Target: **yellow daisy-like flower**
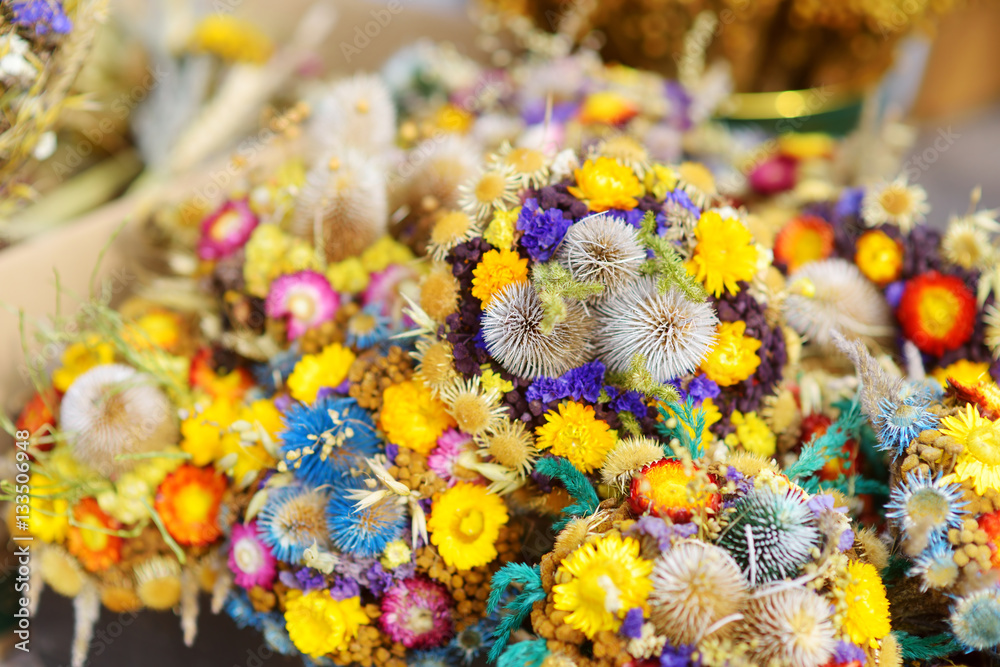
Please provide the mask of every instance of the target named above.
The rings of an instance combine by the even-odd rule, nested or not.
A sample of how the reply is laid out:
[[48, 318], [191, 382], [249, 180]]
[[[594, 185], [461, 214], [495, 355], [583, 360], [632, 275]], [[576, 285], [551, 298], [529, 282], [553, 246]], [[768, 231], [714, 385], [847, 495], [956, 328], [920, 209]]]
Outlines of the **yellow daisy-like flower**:
[[212, 402], [206, 409], [183, 420], [181, 424], [181, 449], [192, 455], [191, 462], [198, 466], [205, 466], [222, 457], [225, 448], [223, 440], [227, 438], [239, 438], [236, 434], [230, 432], [230, 428], [239, 416], [235, 402], [225, 398], [219, 398]]
[[695, 230], [697, 242], [694, 253], [688, 264], [688, 269], [714, 296], [719, 297], [726, 291], [734, 295], [739, 292], [738, 281], [750, 281], [756, 273], [759, 252], [753, 242], [751, 232], [736, 218], [723, 218], [718, 212], [706, 211], [702, 215]]
[[494, 212], [494, 216], [484, 232], [483, 237], [488, 243], [496, 248], [505, 250], [509, 250], [513, 247], [516, 224], [522, 207], [518, 206], [510, 210], [498, 210]]
[[756, 412], [742, 413], [738, 411], [734, 411], [731, 417], [731, 422], [736, 428], [735, 432], [726, 436], [725, 443], [731, 448], [741, 447], [746, 451], [759, 456], [770, 457], [776, 453], [776, 437], [765, 421], [758, 416]]
[[389, 386], [383, 393], [383, 404], [380, 419], [380, 427], [391, 443], [425, 454], [435, 447], [438, 438], [447, 429], [455, 426], [455, 421], [448, 413], [444, 403], [436, 399], [422, 382], [411, 380]]
[[268, 36], [251, 23], [227, 14], [214, 13], [207, 16], [196, 26], [191, 42], [193, 51], [212, 53], [225, 60], [255, 64], [264, 64], [273, 53], [274, 47]]
[[975, 362], [965, 359], [961, 359], [943, 368], [936, 368], [931, 374], [943, 387], [947, 387], [947, 379], [952, 378], [963, 385], [976, 386], [981, 380], [992, 381], [989, 374], [990, 362]]
[[637, 111], [633, 103], [618, 93], [611, 91], [600, 91], [588, 95], [580, 109], [578, 117], [581, 123], [588, 124], [603, 124], [616, 125], [624, 122], [636, 115]]
[[842, 629], [852, 642], [859, 645], [877, 648], [877, 641], [890, 633], [889, 603], [884, 585], [876, 568], [870, 564], [852, 560], [847, 567], [846, 584], [843, 601], [845, 611]]
[[499, 496], [488, 491], [485, 486], [462, 482], [450, 488], [435, 500], [427, 524], [431, 543], [435, 545], [446, 564], [462, 571], [484, 565], [492, 561], [498, 554], [495, 545], [499, 537], [500, 527], [508, 522], [508, 515], [505, 503]]
[[183, 321], [180, 315], [163, 309], [155, 309], [144, 314], [127, 326], [123, 332], [123, 337], [129, 346], [138, 351], [146, 351], [159, 348], [168, 352], [174, 351], [181, 339]]
[[884, 285], [897, 279], [900, 275], [902, 270], [904, 251], [901, 243], [880, 230], [870, 230], [862, 235], [858, 240], [856, 246], [855, 262], [862, 274], [876, 284]]
[[361, 261], [366, 271], [371, 272], [377, 272], [383, 270], [392, 264], [405, 264], [414, 259], [413, 252], [406, 246], [391, 237], [386, 235], [364, 250], [360, 256]]
[[472, 295], [481, 300], [484, 309], [489, 306], [494, 297], [510, 284], [526, 281], [528, 276], [528, 260], [520, 257], [516, 252], [509, 250], [491, 250], [483, 255], [482, 259], [473, 271]]
[[370, 282], [370, 274], [365, 268], [360, 258], [356, 257], [350, 257], [342, 261], [330, 264], [326, 270], [325, 275], [334, 291], [356, 294], [364, 290]]
[[474, 118], [472, 114], [459, 106], [454, 104], [449, 103], [440, 107], [435, 113], [431, 121], [435, 128], [451, 133], [464, 134], [468, 132], [472, 125]]
[[603, 631], [617, 631], [626, 613], [636, 607], [645, 608], [647, 598], [652, 587], [650, 576], [654, 562], [639, 557], [640, 543], [631, 537], [622, 538], [619, 533], [611, 533], [584, 545], [563, 560], [556, 574], [557, 584], [553, 587], [554, 605], [557, 610], [570, 612], [564, 621], [590, 638]]
[[566, 458], [581, 472], [588, 473], [602, 466], [607, 455], [617, 442], [617, 432], [611, 429], [607, 423], [597, 418], [593, 407], [570, 400], [561, 403], [556, 412], [550, 411], [545, 415], [546, 423], [536, 429], [537, 443], [538, 449], [550, 449], [552, 454]]
[[294, 590], [289, 591], [284, 616], [289, 637], [295, 646], [303, 653], [313, 658], [319, 658], [329, 653], [337, 652], [347, 647], [357, 635], [360, 627], [369, 624], [370, 620], [361, 605], [360, 598], [356, 596], [340, 600], [333, 598], [327, 590], [320, 589], [304, 594]]
[[587, 160], [581, 168], [573, 170], [577, 185], [568, 188], [569, 193], [586, 202], [590, 211], [601, 212], [614, 208], [629, 210], [638, 206], [638, 198], [643, 195], [644, 189], [633, 171], [611, 158], [601, 156], [595, 160]]
[[379, 561], [386, 570], [391, 570], [409, 563], [411, 560], [412, 551], [409, 545], [402, 539], [398, 539], [388, 543], [385, 548]]
[[235, 437], [223, 437], [222, 442], [222, 456], [236, 455], [235, 461], [227, 471], [237, 483], [242, 483], [251, 475], [261, 470], [273, 467], [276, 462], [263, 444], [263, 438], [267, 437], [273, 442], [277, 442], [280, 433], [284, 428], [281, 413], [274, 404], [273, 400], [260, 399], [241, 409], [238, 420], [245, 422], [250, 426], [245, 438]]
[[304, 403], [311, 403], [315, 401], [320, 389], [326, 387], [334, 388], [340, 385], [347, 376], [349, 369], [356, 359], [356, 355], [349, 349], [339, 344], [335, 343], [326, 347], [318, 354], [303, 356], [296, 364], [287, 381], [292, 397]]
[[61, 357], [62, 366], [53, 372], [52, 377], [54, 387], [61, 392], [65, 392], [78, 377], [95, 366], [112, 363], [114, 359], [114, 348], [111, 343], [102, 341], [96, 336], [90, 336], [84, 341], [71, 344], [64, 351]]
[[31, 473], [29, 486], [32, 494], [29, 498], [30, 514], [29, 526], [31, 534], [43, 541], [53, 543], [60, 543], [65, 540], [69, 526], [69, 504], [64, 498], [58, 497], [66, 488], [53, 482], [50, 478], [38, 472]]
[[701, 369], [711, 380], [721, 386], [731, 386], [746, 379], [755, 373], [761, 362], [757, 352], [762, 343], [757, 339], [745, 335], [746, 327], [745, 321], [733, 321], [719, 324], [717, 344], [702, 362]]
[[485, 392], [494, 392], [500, 395], [505, 394], [514, 390], [514, 383], [508, 380], [504, 380], [501, 374], [494, 371], [489, 364], [482, 364], [481, 369], [480, 381]]
[[982, 417], [973, 405], [967, 403], [965, 411], [942, 419], [940, 429], [944, 434], [954, 438], [964, 446], [964, 451], [959, 455], [953, 473], [943, 478], [948, 482], [958, 482], [969, 480], [973, 482], [976, 493], [982, 495], [989, 489], [1000, 490], [1000, 423]]
[[645, 176], [645, 189], [658, 199], [663, 199], [667, 193], [675, 190], [678, 184], [678, 174], [671, 168], [662, 164], [657, 163], [652, 166]]

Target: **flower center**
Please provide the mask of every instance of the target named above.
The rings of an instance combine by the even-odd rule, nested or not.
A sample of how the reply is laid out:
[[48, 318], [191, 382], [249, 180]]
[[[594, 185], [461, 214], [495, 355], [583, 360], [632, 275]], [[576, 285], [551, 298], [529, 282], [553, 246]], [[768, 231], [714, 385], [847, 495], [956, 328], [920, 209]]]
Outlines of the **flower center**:
[[241, 224], [241, 217], [238, 211], [233, 210], [229, 210], [220, 215], [211, 227], [210, 234], [213, 239], [219, 241], [227, 239], [237, 231]]
[[260, 546], [254, 540], [245, 538], [238, 541], [233, 547], [235, 560], [239, 568], [244, 572], [251, 573], [255, 573], [262, 567], [264, 559]]
[[943, 338], [949, 333], [956, 323], [961, 307], [958, 297], [945, 287], [930, 286], [924, 289], [918, 307], [918, 314], [924, 329], [934, 338]]
[[80, 522], [82, 524], [81, 537], [88, 550], [93, 551], [101, 551], [107, 548], [110, 536], [103, 532], [104, 527], [96, 517], [89, 516]]
[[375, 317], [368, 313], [359, 313], [352, 317], [349, 323], [350, 330], [356, 334], [365, 334], [370, 333], [375, 330], [377, 322]]
[[933, 489], [921, 489], [913, 494], [907, 504], [907, 510], [910, 518], [917, 524], [928, 524], [934, 526], [940, 525], [947, 520], [949, 512], [949, 504], [946, 498], [939, 492]]
[[214, 495], [199, 486], [191, 485], [179, 491], [176, 497], [175, 502], [179, 515], [185, 522], [197, 522], [206, 521], [215, 502]]
[[408, 630], [414, 634], [419, 635], [425, 634], [434, 629], [434, 615], [429, 609], [417, 607], [408, 616], [405, 624]]
[[994, 424], [990, 423], [978, 426], [969, 432], [966, 442], [966, 449], [979, 461], [987, 465], [995, 465], [1000, 464], [1000, 437]]
[[505, 178], [500, 172], [487, 172], [478, 182], [475, 189], [475, 196], [480, 202], [489, 203], [498, 199], [502, 196], [505, 186]]
[[289, 298], [288, 305], [288, 309], [294, 319], [302, 321], [309, 321], [315, 313], [315, 301], [307, 295], [302, 293], [293, 295]]
[[484, 529], [484, 516], [482, 511], [475, 509], [470, 509], [459, 520], [458, 532], [465, 538], [467, 542], [472, 542], [479, 538]]
[[912, 199], [910, 193], [906, 188], [896, 187], [889, 187], [879, 195], [879, 204], [892, 216], [899, 216], [908, 213], [912, 207]]

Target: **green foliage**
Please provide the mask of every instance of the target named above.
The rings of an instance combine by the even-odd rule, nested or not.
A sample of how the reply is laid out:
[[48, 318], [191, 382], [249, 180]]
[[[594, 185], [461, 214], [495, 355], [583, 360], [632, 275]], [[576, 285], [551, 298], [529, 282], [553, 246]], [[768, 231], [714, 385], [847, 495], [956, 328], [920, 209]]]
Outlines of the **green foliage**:
[[550, 653], [548, 649], [546, 640], [542, 639], [518, 642], [512, 646], [500, 656], [497, 667], [540, 667]]
[[787, 468], [785, 472], [789, 479], [801, 484], [821, 469], [830, 459], [840, 455], [847, 440], [858, 437], [863, 418], [861, 412], [859, 403], [855, 401], [847, 405], [838, 418], [827, 430], [823, 435], [814, 438], [803, 447], [797, 461]]
[[494, 662], [503, 654], [512, 633], [518, 629], [529, 616], [535, 602], [545, 599], [546, 593], [542, 584], [539, 565], [532, 567], [522, 563], [508, 563], [494, 574], [491, 581], [491, 591], [487, 601], [487, 614], [492, 614], [498, 607], [506, 591], [511, 585], [518, 584], [522, 586], [521, 591], [502, 608], [508, 613], [502, 617], [494, 633], [494, 644], [488, 656], [489, 661]]
[[690, 301], [703, 302], [708, 296], [702, 284], [689, 273], [684, 263], [684, 259], [670, 241], [659, 236], [656, 226], [655, 216], [652, 211], [647, 211], [642, 221], [639, 239], [653, 254], [653, 258], [645, 261], [640, 270], [642, 274], [656, 277], [658, 290], [664, 294], [672, 287], [678, 288]]
[[625, 411], [617, 413], [622, 429], [626, 431], [629, 435], [636, 437], [642, 437], [642, 431], [639, 423], [636, 417], [630, 412]]
[[[693, 401], [690, 397], [683, 402], [676, 400], [669, 402], [669, 408], [662, 406], [658, 409], [663, 420], [656, 426], [659, 432], [668, 442], [676, 438], [683, 449], [687, 451], [693, 460], [700, 458], [705, 453], [702, 444], [702, 436], [706, 427], [704, 414], [700, 411], [696, 411]], [[672, 419], [676, 421], [676, 425], [672, 428], [666, 425]]]
[[580, 517], [592, 514], [599, 508], [599, 499], [593, 486], [586, 476], [574, 467], [570, 461], [561, 457], [546, 457], [538, 461], [535, 466], [535, 471], [544, 476], [556, 479], [561, 482], [575, 502], [563, 509], [564, 517], [553, 525], [555, 530], [560, 530], [571, 517]]
[[675, 402], [680, 400], [680, 396], [677, 390], [671, 385], [664, 384], [656, 381], [647, 367], [645, 357], [637, 353], [631, 360], [629, 370], [625, 372], [614, 373], [610, 372], [606, 375], [608, 383], [629, 390], [633, 390], [663, 402]]
[[584, 282], [575, 280], [567, 269], [556, 261], [536, 264], [532, 270], [532, 280], [542, 302], [545, 316], [540, 326], [541, 331], [547, 334], [567, 316], [567, 299], [581, 301], [602, 294], [605, 286], [598, 282]]
[[900, 646], [903, 659], [908, 660], [927, 661], [942, 658], [954, 653], [961, 652], [962, 648], [955, 640], [953, 635], [949, 633], [942, 633], [924, 637], [917, 636], [901, 631], [893, 631], [892, 634]]

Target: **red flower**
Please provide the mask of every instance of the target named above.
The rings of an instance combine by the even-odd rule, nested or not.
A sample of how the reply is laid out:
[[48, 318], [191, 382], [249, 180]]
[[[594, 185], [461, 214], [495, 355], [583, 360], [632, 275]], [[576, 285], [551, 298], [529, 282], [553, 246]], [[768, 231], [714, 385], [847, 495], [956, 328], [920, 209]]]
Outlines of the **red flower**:
[[962, 345], [971, 337], [976, 319], [976, 303], [974, 295], [959, 278], [930, 271], [907, 282], [897, 312], [904, 335], [909, 339], [923, 352], [939, 356]]
[[67, 547], [70, 553], [75, 556], [88, 571], [94, 572], [106, 570], [121, 559], [122, 538], [110, 533], [120, 529], [120, 524], [102, 510], [94, 498], [84, 498], [73, 508], [73, 516], [76, 525], [71, 525], [67, 537]]
[[[660, 460], [644, 467], [632, 480], [629, 499], [630, 507], [635, 514], [649, 513], [655, 516], [668, 517], [676, 523], [689, 522], [694, 511], [703, 507], [715, 510], [721, 505], [721, 496], [717, 493], [702, 493], [699, 497], [691, 499], [687, 485], [693, 480], [698, 468], [694, 466], [689, 475], [681, 461], [673, 460]], [[718, 483], [714, 477], [710, 476], [711, 481]]]
[[831, 225], [819, 217], [810, 215], [803, 215], [795, 218], [785, 225], [778, 234], [775, 240], [773, 249], [775, 261], [785, 264], [789, 272], [793, 272], [806, 263], [825, 259], [833, 253], [834, 245], [834, 231]]

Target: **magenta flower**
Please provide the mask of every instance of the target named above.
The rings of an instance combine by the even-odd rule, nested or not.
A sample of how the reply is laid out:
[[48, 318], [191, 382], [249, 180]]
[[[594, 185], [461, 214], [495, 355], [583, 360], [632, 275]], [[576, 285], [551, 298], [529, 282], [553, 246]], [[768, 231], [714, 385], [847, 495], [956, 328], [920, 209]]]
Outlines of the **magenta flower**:
[[277, 573], [276, 566], [277, 560], [267, 545], [261, 540], [255, 520], [247, 524], [235, 523], [232, 528], [228, 564], [235, 577], [236, 584], [247, 589], [259, 586], [270, 589]]
[[383, 629], [393, 641], [398, 641], [408, 648], [425, 649], [440, 646], [449, 641], [453, 634], [451, 611], [451, 597], [442, 585], [425, 578], [414, 577], [397, 582], [384, 595], [381, 602], [382, 615], [379, 620]]
[[750, 174], [748, 179], [750, 185], [756, 192], [767, 195], [774, 194], [792, 189], [796, 183], [796, 177], [797, 161], [784, 155], [767, 159], [756, 166]]
[[472, 436], [454, 429], [448, 429], [438, 438], [436, 448], [428, 455], [427, 466], [443, 480], [447, 482], [450, 487], [459, 481], [454, 473], [454, 469], [458, 462], [459, 455], [463, 452], [467, 444], [472, 440]]
[[362, 305], [379, 304], [383, 315], [391, 315], [403, 306], [402, 299], [399, 295], [399, 285], [407, 280], [414, 280], [416, 275], [412, 268], [398, 264], [392, 264], [382, 270], [371, 274], [369, 283], [362, 295]]
[[315, 271], [307, 270], [292, 274], [281, 276], [272, 283], [265, 304], [266, 315], [275, 319], [287, 318], [289, 339], [296, 339], [309, 329], [333, 318], [340, 305], [340, 297], [332, 288], [325, 276]]
[[198, 257], [203, 260], [218, 260], [233, 254], [245, 244], [258, 224], [258, 220], [248, 204], [247, 199], [226, 201], [220, 208], [204, 219], [201, 225], [201, 236], [197, 248]]

